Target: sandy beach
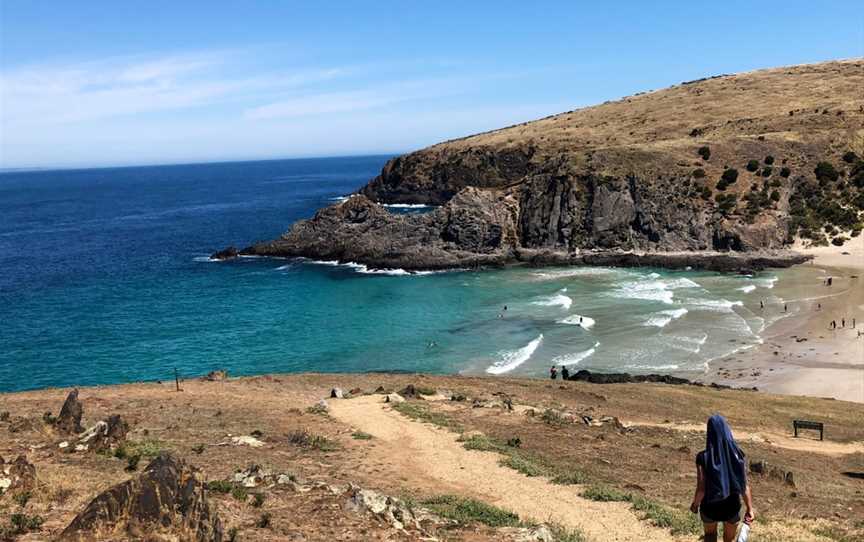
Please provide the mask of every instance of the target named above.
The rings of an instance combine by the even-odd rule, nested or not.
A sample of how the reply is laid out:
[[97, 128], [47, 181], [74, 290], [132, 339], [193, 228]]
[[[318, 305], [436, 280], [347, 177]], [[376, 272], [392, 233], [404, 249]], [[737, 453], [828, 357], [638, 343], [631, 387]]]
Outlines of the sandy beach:
[[[784, 300], [797, 309], [792, 316], [778, 320], [763, 333], [764, 343], [759, 346], [713, 362], [709, 372], [709, 380], [734, 386], [755, 387], [767, 392], [832, 398], [864, 403], [864, 236], [860, 236], [840, 247], [808, 247], [796, 242], [795, 250], [814, 256], [810, 264], [824, 270], [826, 276], [832, 277], [832, 286], [816, 284], [810, 289], [800, 291], [793, 299]], [[778, 307], [766, 307], [766, 310], [783, 310]]]

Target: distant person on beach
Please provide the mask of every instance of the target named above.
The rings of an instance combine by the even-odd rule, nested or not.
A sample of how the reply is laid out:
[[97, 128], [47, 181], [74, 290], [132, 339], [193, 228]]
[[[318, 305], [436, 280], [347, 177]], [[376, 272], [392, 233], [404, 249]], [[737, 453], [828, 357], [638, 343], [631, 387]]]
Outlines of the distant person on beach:
[[761, 299], [760, 302], [760, 309], [764, 309], [764, 303]]
[[507, 309], [507, 305], [506, 304], [503, 308], [503, 309], [506, 313]]
[[718, 523], [723, 523], [723, 542], [733, 542], [737, 531], [737, 525], [741, 519], [741, 498], [743, 498], [746, 509], [744, 520], [748, 525], [755, 519], [750, 488], [746, 475], [746, 457], [734, 440], [730, 427], [721, 415], [713, 415], [707, 421], [706, 449], [696, 454], [697, 474], [697, 485], [693, 501], [690, 508], [693, 513], [699, 512], [703, 524], [705, 542], [717, 542]]
[[841, 327], [845, 328], [845, 318], [841, 318]]
[[569, 371], [566, 366], [562, 365], [561, 368], [561, 372], [562, 380], [569, 380]]
[[550, 378], [553, 380], [557, 379], [557, 367], [553, 365], [550, 370]]
[[821, 310], [821, 303], [818, 303], [817, 306], [817, 310]]
[[788, 304], [785, 304], [784, 302], [784, 312], [788, 312]]

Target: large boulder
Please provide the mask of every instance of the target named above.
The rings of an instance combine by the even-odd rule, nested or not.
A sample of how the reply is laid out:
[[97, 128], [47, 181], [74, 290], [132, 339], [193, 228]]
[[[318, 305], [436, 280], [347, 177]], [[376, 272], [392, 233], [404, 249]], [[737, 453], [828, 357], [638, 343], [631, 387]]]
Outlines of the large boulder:
[[128, 424], [118, 415], [113, 415], [105, 420], [100, 421], [95, 425], [87, 430], [79, 439], [78, 445], [81, 449], [85, 449], [99, 452], [109, 450], [113, 450], [120, 446], [126, 439], [129, 428]]
[[55, 424], [56, 429], [60, 432], [66, 434], [76, 434], [80, 433], [84, 430], [81, 424], [81, 420], [83, 415], [83, 407], [81, 403], [78, 399], [78, 389], [73, 389], [68, 395], [62, 407], [59, 415]]
[[80, 513], [73, 520], [61, 534], [59, 540], [66, 541], [115, 540], [119, 538], [145, 538], [149, 540], [172, 541], [221, 542], [223, 538], [223, 528], [219, 518], [209, 505], [204, 485], [198, 480], [195, 470], [170, 454], [164, 453], [154, 459], [140, 476], [112, 487], [99, 495]]
[[0, 495], [32, 491], [36, 485], [36, 469], [34, 465], [27, 460], [25, 456], [19, 455], [16, 460], [9, 463], [3, 463], [0, 457]]

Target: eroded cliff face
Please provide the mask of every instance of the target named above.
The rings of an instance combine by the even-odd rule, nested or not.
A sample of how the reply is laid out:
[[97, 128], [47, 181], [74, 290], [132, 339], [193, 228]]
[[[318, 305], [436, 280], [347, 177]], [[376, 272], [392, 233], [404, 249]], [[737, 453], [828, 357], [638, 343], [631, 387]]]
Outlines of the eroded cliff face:
[[[864, 203], [864, 139], [864, 62], [858, 60], [774, 69], [696, 81], [433, 146], [389, 161], [379, 175], [348, 201], [323, 209], [310, 219], [296, 223], [281, 239], [248, 247], [243, 253], [359, 262], [380, 267], [432, 269], [529, 261], [536, 263], [576, 263], [608, 258], [613, 252], [662, 253], [715, 251], [748, 254], [744, 259], [762, 261], [760, 252], [784, 249], [800, 227], [820, 232], [827, 222], [854, 226]], [[441, 206], [428, 214], [394, 215], [377, 203], [421, 203]], [[836, 205], [830, 199], [832, 192], [844, 196]], [[826, 162], [834, 171], [819, 173]], [[635, 262], [630, 255], [620, 261]]]

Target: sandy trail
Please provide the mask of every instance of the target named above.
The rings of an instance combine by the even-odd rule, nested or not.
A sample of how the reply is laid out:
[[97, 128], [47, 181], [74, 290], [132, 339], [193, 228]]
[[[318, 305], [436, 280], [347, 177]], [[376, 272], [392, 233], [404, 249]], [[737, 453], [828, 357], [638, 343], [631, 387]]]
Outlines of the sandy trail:
[[[751, 432], [735, 430], [734, 435], [736, 440], [743, 443], [749, 442], [760, 443], [766, 443], [772, 446], [798, 451], [836, 456], [859, 453], [864, 453], [864, 442], [850, 442], [844, 443], [827, 440], [821, 441], [806, 436], [795, 438], [791, 436], [766, 432]], [[664, 423], [642, 422], [622, 422], [628, 427], [656, 427], [679, 431], [704, 433], [706, 429], [705, 424], [677, 423]]]
[[[383, 455], [394, 469], [409, 468], [412, 473], [421, 473], [437, 482], [440, 487], [452, 488], [464, 495], [471, 495], [493, 505], [513, 511], [523, 518], [541, 522], [551, 521], [570, 528], [578, 528], [592, 539], [608, 541], [671, 541], [675, 539], [667, 532], [637, 518], [626, 503], [599, 503], [580, 497], [580, 486], [561, 486], [552, 484], [545, 478], [526, 476], [498, 464], [500, 454], [464, 449], [452, 432], [406, 418], [384, 404], [382, 396], [372, 395], [348, 400], [332, 401], [330, 407], [332, 416], [342, 422], [373, 435], [382, 445], [377, 447], [375, 453]], [[392, 457], [407, 458], [397, 466], [392, 463]], [[399, 477], [404, 473], [396, 472], [391, 474]]]

